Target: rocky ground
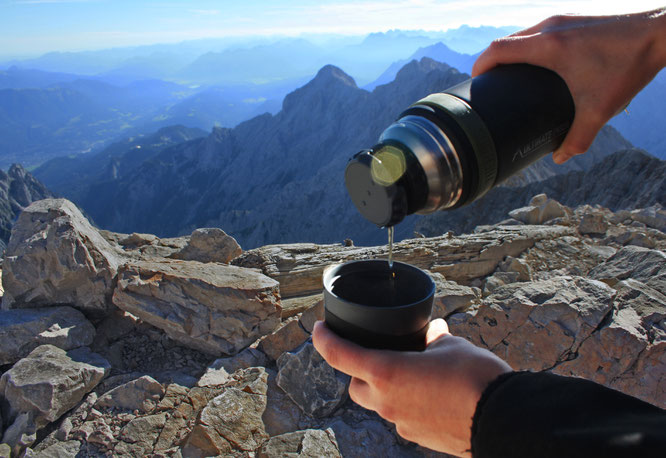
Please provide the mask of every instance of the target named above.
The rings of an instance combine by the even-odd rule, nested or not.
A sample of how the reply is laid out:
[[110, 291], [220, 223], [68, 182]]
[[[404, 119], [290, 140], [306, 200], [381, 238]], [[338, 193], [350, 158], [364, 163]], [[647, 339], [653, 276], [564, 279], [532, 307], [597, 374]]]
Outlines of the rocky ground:
[[[352, 403], [347, 396], [348, 377], [333, 370], [319, 357], [309, 339], [314, 321], [322, 317], [321, 278], [324, 267], [347, 260], [386, 256], [386, 247], [355, 247], [351, 241], [337, 245], [296, 244], [267, 246], [243, 252], [234, 240], [219, 229], [198, 229], [190, 236], [163, 240], [148, 234], [119, 234], [95, 230], [70, 201], [50, 199], [31, 204], [16, 222], [3, 264], [4, 293], [0, 315], [0, 456], [84, 456], [361, 456], [394, 457], [444, 456], [401, 440], [390, 423]], [[473, 234], [408, 239], [396, 245], [396, 258], [428, 270], [438, 285], [433, 316], [446, 317], [453, 332], [504, 357], [515, 369], [543, 370], [589, 378], [666, 408], [666, 211], [659, 206], [615, 213], [599, 207], [585, 206], [569, 209], [542, 195], [498, 225], [478, 227]]]

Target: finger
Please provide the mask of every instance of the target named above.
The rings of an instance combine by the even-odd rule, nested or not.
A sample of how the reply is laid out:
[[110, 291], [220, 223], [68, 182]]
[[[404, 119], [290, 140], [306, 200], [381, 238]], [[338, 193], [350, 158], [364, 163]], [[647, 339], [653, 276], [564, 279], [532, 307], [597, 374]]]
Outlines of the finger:
[[363, 380], [355, 377], [352, 377], [348, 390], [350, 398], [357, 404], [365, 408], [370, 410], [374, 410], [372, 404], [372, 399], [370, 390], [370, 386]]
[[442, 319], [435, 319], [429, 323], [429, 325], [426, 336], [426, 347], [441, 337], [450, 334], [446, 321]]
[[328, 328], [323, 321], [317, 321], [314, 326], [312, 336], [314, 346], [323, 358], [334, 368], [351, 376], [367, 380], [370, 375], [382, 364], [381, 354], [382, 350], [373, 350], [367, 349], [340, 337]]
[[566, 137], [561, 145], [553, 154], [553, 161], [557, 164], [562, 164], [573, 157], [584, 153], [589, 149], [597, 134], [605, 123], [595, 116], [586, 116], [582, 114], [576, 114], [573, 124]]

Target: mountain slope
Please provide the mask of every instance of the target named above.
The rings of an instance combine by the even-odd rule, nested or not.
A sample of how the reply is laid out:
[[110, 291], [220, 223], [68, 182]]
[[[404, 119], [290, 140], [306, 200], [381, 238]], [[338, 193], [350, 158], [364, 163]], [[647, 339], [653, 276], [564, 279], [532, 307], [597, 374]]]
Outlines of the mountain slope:
[[[336, 67], [323, 67], [312, 81], [285, 97], [281, 111], [275, 116], [266, 114], [242, 123], [233, 129], [216, 128], [206, 139], [195, 139], [182, 144], [169, 146], [120, 176], [88, 186], [78, 202], [101, 227], [121, 232], [148, 232], [166, 236], [188, 233], [196, 227], [217, 226], [230, 233], [246, 248], [272, 243], [309, 241], [334, 242], [349, 237], [359, 244], [385, 243], [386, 233], [361, 218], [349, 200], [343, 182], [343, 171], [348, 158], [356, 152], [375, 143], [379, 135], [406, 106], [424, 96], [462, 81], [468, 77], [447, 65], [426, 58], [407, 64], [390, 84], [383, 85], [370, 92], [358, 88], [353, 79]], [[563, 167], [546, 165], [524, 178], [525, 182], [572, 170], [579, 170], [587, 166], [583, 158], [576, 158]], [[603, 145], [598, 155], [606, 155], [628, 146], [616, 133], [606, 130], [596, 144]], [[396, 228], [397, 239], [411, 237], [416, 217], [410, 217]]]

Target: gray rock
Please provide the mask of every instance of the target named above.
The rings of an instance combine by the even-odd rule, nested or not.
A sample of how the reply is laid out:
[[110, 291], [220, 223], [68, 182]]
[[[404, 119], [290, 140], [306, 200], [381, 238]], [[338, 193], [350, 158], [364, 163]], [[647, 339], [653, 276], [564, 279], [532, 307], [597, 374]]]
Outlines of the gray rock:
[[199, 228], [192, 232], [188, 244], [180, 251], [170, 256], [175, 259], [192, 260], [202, 262], [213, 262], [228, 263], [242, 253], [242, 250], [234, 238], [228, 235], [222, 230], [218, 228]]
[[284, 353], [277, 361], [278, 368], [277, 385], [284, 390], [287, 394], [304, 413], [316, 417], [322, 417], [332, 414], [346, 398], [348, 385], [350, 378], [332, 368], [317, 352], [311, 342], [306, 342], [301, 348], [292, 353]]
[[70, 305], [94, 317], [106, 316], [113, 307], [108, 299], [113, 287], [113, 280], [123, 257], [90, 224], [74, 204], [64, 199], [46, 199], [32, 204], [22, 212], [13, 229], [3, 265], [3, 284], [5, 291], [2, 301], [2, 309], [42, 307], [58, 304]]
[[587, 378], [645, 400], [662, 408], [666, 407], [666, 345], [666, 331], [663, 324], [666, 319], [666, 296], [638, 281], [630, 279], [621, 281], [615, 285], [618, 292], [615, 302], [615, 309], [609, 320], [597, 331], [584, 341], [578, 350], [575, 359], [563, 362], [553, 370], [557, 373]]
[[273, 333], [266, 336], [257, 344], [257, 349], [266, 354], [270, 360], [276, 360], [285, 352], [290, 351], [298, 347], [306, 341], [310, 335], [301, 325], [298, 318], [294, 317], [285, 322], [281, 323], [281, 327]]
[[235, 356], [216, 359], [206, 370], [204, 374], [197, 383], [197, 386], [213, 386], [222, 384], [229, 380], [231, 375], [238, 370], [251, 367], [266, 366], [269, 362], [265, 354], [254, 348], [246, 348]]
[[588, 213], [583, 215], [579, 224], [578, 229], [579, 233], [585, 235], [589, 234], [594, 235], [600, 235], [605, 234], [607, 229], [609, 225], [605, 218], [602, 214], [596, 213]]
[[213, 263], [203, 264], [198, 262], [173, 260], [161, 262], [135, 262], [126, 264], [119, 270], [117, 287], [113, 295], [113, 303], [118, 307], [165, 331], [169, 337], [189, 347], [217, 356], [223, 354], [232, 355], [246, 347], [258, 338], [271, 332], [280, 323], [280, 300], [278, 283], [255, 270]]
[[493, 293], [501, 287], [508, 284], [515, 283], [519, 281], [520, 274], [517, 272], [496, 272], [491, 276], [487, 278], [484, 284], [483, 293], [484, 296], [487, 296]]
[[69, 440], [71, 441], [57, 442], [32, 455], [33, 458], [69, 458], [76, 457], [83, 446], [78, 440]]
[[115, 444], [114, 451], [114, 455], [127, 456], [146, 456], [151, 454], [155, 443], [158, 437], [167, 420], [167, 414], [164, 412], [153, 415], [145, 416], [134, 418], [122, 428], [119, 435], [120, 441]]
[[0, 365], [13, 363], [26, 356], [37, 347], [44, 344], [50, 344], [66, 350], [88, 345], [92, 343], [95, 333], [95, 329], [82, 313], [70, 307], [64, 306], [60, 307], [34, 308], [0, 311]]
[[347, 457], [359, 456], [359, 451], [362, 451], [362, 456], [370, 458], [398, 458], [409, 456], [399, 445], [395, 435], [381, 422], [377, 420], [366, 419], [352, 425], [350, 425], [341, 420], [335, 420], [329, 426], [334, 433], [342, 456]]
[[268, 374], [267, 397], [267, 405], [262, 418], [267, 433], [272, 437], [297, 430], [302, 429], [301, 420], [304, 416], [301, 410], [281, 388], [276, 383], [277, 372], [273, 370], [267, 369]]
[[32, 351], [29, 355], [18, 362], [0, 378], [0, 393], [8, 405], [11, 420], [21, 413], [31, 412], [34, 416], [34, 422], [38, 429], [53, 421], [72, 408], [89, 392], [98, 384], [110, 369], [108, 362], [98, 354], [92, 353], [86, 346], [67, 352], [51, 345], [43, 345]]
[[630, 278], [640, 281], [666, 295], [666, 255], [663, 251], [655, 250], [633, 246], [628, 246], [623, 248], [605, 262], [593, 269], [590, 273], [591, 278], [603, 281], [611, 286], [615, 285], [618, 281]]
[[510, 272], [519, 274], [518, 275], [515, 281], [526, 282], [531, 280], [531, 270], [528, 264], [524, 261], [520, 259], [511, 256], [507, 256], [498, 266], [498, 270], [501, 272]]
[[144, 376], [114, 388], [100, 396], [95, 404], [97, 408], [121, 409], [122, 410], [132, 411], [137, 410], [142, 413], [151, 412], [163, 396], [165, 391], [162, 385], [150, 376]]
[[551, 279], [526, 283], [516, 283], [500, 287], [490, 296], [464, 314], [456, 314], [449, 317], [449, 324], [452, 334], [467, 338], [476, 344], [488, 348], [506, 361], [516, 370], [546, 370], [571, 357], [582, 343], [597, 327], [612, 310], [615, 291], [603, 283], [579, 277], [556, 277]]
[[342, 456], [339, 451], [335, 435], [332, 430], [323, 430], [307, 429], [309, 430], [296, 431], [273, 437], [264, 445], [258, 455], [259, 458], [297, 457], [307, 457], [316, 458], [321, 457], [336, 458]]
[[605, 243], [613, 243], [624, 246], [630, 245], [643, 247], [646, 248], [655, 248], [656, 242], [651, 236], [647, 234], [645, 230], [631, 228], [629, 227], [611, 227], [606, 233]]
[[464, 311], [475, 302], [479, 300], [481, 295], [479, 289], [461, 285], [455, 282], [445, 280], [441, 274], [435, 274], [431, 273], [430, 276], [435, 281], [436, 289], [433, 305], [433, 318], [445, 318], [452, 313]]
[[20, 456], [23, 450], [32, 445], [36, 440], [36, 435], [37, 429], [34, 423], [32, 412], [23, 412], [18, 415], [12, 424], [7, 428], [2, 437], [2, 442], [8, 445], [11, 449], [13, 456]]
[[523, 207], [509, 212], [509, 215], [513, 218], [526, 224], [542, 224], [555, 218], [563, 217], [567, 215], [565, 208], [558, 202], [552, 199], [547, 198], [546, 194], [540, 194], [532, 198], [529, 206]]
[[641, 209], [634, 210], [630, 212], [630, 217], [634, 220], [642, 223], [652, 228], [660, 230], [662, 232], [666, 232], [666, 210], [659, 204], [652, 205], [654, 206]]
[[259, 448], [269, 437], [265, 430], [262, 420], [262, 415], [266, 407], [267, 373], [263, 368], [252, 368], [242, 374], [242, 380], [239, 386], [225, 389], [223, 393], [212, 399], [203, 409], [183, 448], [183, 455], [188, 456], [215, 456], [220, 455], [229, 456], [234, 449], [251, 452]]

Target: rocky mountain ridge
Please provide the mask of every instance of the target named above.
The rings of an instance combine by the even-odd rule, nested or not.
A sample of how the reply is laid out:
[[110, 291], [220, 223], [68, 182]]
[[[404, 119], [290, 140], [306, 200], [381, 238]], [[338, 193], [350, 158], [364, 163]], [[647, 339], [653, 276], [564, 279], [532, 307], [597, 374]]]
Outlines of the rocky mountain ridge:
[[[88, 213], [101, 228], [122, 232], [148, 232], [163, 236], [184, 235], [201, 226], [221, 227], [233, 232], [243, 246], [254, 247], [266, 244], [306, 241], [329, 243], [351, 237], [357, 244], [369, 245], [383, 242], [385, 234], [361, 218], [350, 203], [341, 177], [346, 162], [355, 152], [374, 144], [380, 134], [405, 107], [424, 96], [463, 81], [467, 76], [444, 64], [425, 58], [405, 65], [393, 81], [370, 92], [358, 88], [353, 79], [337, 67], [325, 66], [312, 81], [285, 97], [281, 112], [274, 116], [267, 114], [245, 122], [233, 129], [216, 129], [207, 137], [157, 151], [150, 158], [117, 176], [84, 186], [75, 179], [58, 188], [62, 195], [72, 199]], [[526, 184], [570, 171], [586, 170], [613, 152], [630, 148], [630, 144], [611, 128], [604, 128], [588, 153], [557, 167], [548, 157], [512, 180], [512, 185]], [[412, 237], [416, 217], [410, 217], [396, 228], [396, 238]], [[505, 212], [524, 203], [506, 202]], [[76, 188], [76, 192], [67, 191], [66, 187]]]
[[[5, 292], [0, 313], [0, 452], [6, 456], [266, 456], [392, 456], [427, 457], [444, 456], [399, 439], [392, 424], [353, 404], [347, 397], [348, 377], [333, 370], [319, 356], [308, 339], [315, 319], [322, 319], [321, 278], [325, 267], [345, 260], [386, 257], [387, 246], [365, 247], [305, 243], [266, 246], [243, 252], [234, 239], [218, 229], [198, 229], [189, 236], [167, 239], [148, 234], [122, 234], [95, 230], [72, 203], [60, 198], [35, 202], [23, 212], [14, 228], [2, 272]], [[426, 269], [438, 285], [432, 316], [447, 318], [452, 332], [496, 352], [518, 370], [549, 371], [588, 378], [666, 408], [666, 211], [659, 204], [643, 209], [613, 212], [600, 206], [566, 207], [544, 195], [537, 195], [527, 207], [512, 210], [513, 225], [479, 226], [472, 234], [410, 239], [396, 244], [394, 258]]]

